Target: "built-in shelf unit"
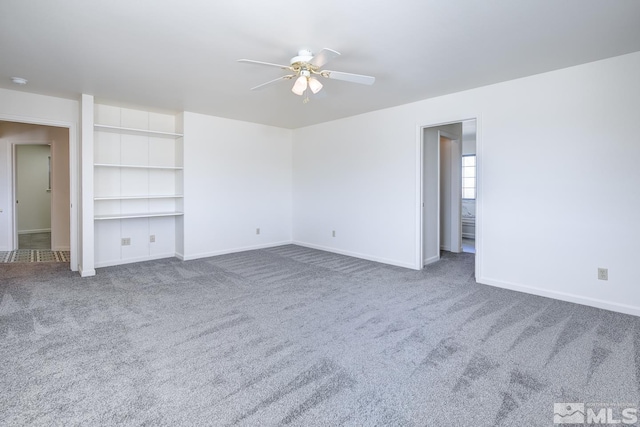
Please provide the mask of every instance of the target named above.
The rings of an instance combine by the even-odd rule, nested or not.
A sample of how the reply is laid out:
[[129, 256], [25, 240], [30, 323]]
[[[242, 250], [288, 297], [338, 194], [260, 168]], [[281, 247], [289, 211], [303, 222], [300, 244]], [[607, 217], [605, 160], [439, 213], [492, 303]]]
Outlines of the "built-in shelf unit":
[[95, 266], [99, 267], [176, 256], [176, 238], [181, 238], [183, 197], [182, 187], [183, 177], [183, 135], [176, 131], [176, 116], [99, 104], [94, 104], [94, 204]]

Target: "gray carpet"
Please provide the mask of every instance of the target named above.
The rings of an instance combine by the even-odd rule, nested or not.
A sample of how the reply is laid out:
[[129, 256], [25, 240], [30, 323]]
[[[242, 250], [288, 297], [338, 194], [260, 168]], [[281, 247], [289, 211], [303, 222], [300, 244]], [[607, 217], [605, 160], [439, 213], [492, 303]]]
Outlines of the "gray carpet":
[[554, 402], [604, 402], [637, 406], [640, 399], [640, 318], [633, 317], [476, 284], [473, 278], [473, 254], [450, 254], [419, 272], [290, 245], [187, 262], [166, 260], [99, 269], [96, 277], [81, 279], [64, 264], [5, 264], [0, 266], [0, 366], [0, 425], [164, 425], [429, 426], [553, 426]]

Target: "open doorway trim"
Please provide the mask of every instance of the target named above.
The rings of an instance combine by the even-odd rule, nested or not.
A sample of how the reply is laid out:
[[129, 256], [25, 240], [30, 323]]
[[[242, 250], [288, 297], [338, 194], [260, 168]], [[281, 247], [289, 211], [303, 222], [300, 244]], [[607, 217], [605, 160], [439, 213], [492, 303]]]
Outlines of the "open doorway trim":
[[429, 122], [428, 120], [416, 127], [416, 177], [415, 186], [416, 190], [415, 197], [416, 201], [415, 216], [415, 227], [416, 231], [415, 248], [415, 261], [414, 268], [420, 271], [423, 267], [423, 202], [423, 187], [424, 167], [423, 163], [424, 131], [427, 128], [442, 126], [458, 123], [470, 120], [476, 120], [476, 162], [477, 166], [476, 173], [476, 243], [475, 266], [475, 277], [482, 277], [482, 259], [483, 249], [482, 240], [483, 236], [482, 227], [483, 212], [482, 207], [483, 195], [482, 174], [483, 170], [482, 129], [482, 117], [479, 113], [474, 115], [451, 118]]
[[[79, 147], [78, 130], [75, 123], [37, 118], [0, 114], [0, 121], [12, 122], [39, 125], [67, 128], [69, 132], [69, 150], [70, 196], [70, 269], [77, 272], [79, 268], [79, 226], [78, 213], [79, 203], [78, 196], [79, 168], [78, 157]], [[8, 148], [9, 152], [7, 156], [8, 162], [7, 167], [9, 182], [13, 186], [13, 157], [11, 151], [14, 144], [8, 144]], [[13, 201], [9, 201], [9, 206], [11, 218], [10, 221], [13, 224], [15, 212], [15, 207]], [[8, 194], [13, 198], [13, 190], [9, 189]]]

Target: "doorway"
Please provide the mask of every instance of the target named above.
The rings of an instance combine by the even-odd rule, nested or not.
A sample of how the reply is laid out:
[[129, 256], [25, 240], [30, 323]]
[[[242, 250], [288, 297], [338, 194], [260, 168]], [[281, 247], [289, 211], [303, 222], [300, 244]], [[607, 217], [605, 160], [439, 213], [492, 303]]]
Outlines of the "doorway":
[[[463, 228], [469, 238], [468, 227], [464, 226], [469, 221], [470, 211], [469, 203], [463, 200], [463, 188], [469, 181], [463, 181], [463, 153], [469, 154], [472, 144], [475, 161], [476, 119], [432, 125], [420, 127], [420, 204], [419, 227], [420, 231], [419, 262], [422, 267], [438, 261], [442, 250], [457, 253], [468, 250], [468, 238], [463, 239]], [[475, 198], [473, 204], [473, 219], [475, 228]]]
[[44, 250], [51, 249], [51, 217], [52, 195], [51, 178], [52, 174], [51, 165], [51, 146], [47, 144], [19, 144], [14, 146], [14, 193], [16, 197], [15, 212], [15, 228], [14, 232], [17, 237], [17, 249], [40, 249]]
[[[10, 121], [0, 121], [0, 150], [7, 154], [0, 157], [7, 168], [7, 174], [0, 177], [0, 192], [7, 196], [7, 222], [0, 222], [0, 251], [20, 252], [24, 249], [54, 251], [58, 258], [73, 262], [73, 231], [71, 193], [71, 128]], [[50, 254], [44, 253], [41, 260], [47, 259]], [[30, 200], [31, 195], [39, 200]], [[31, 261], [41, 259], [33, 257]]]

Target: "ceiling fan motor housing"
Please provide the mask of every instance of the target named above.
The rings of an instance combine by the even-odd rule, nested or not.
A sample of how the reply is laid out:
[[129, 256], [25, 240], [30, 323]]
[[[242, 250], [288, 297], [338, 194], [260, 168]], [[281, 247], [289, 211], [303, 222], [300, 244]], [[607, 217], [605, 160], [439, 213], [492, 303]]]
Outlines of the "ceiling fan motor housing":
[[297, 56], [291, 58], [290, 63], [293, 67], [294, 64], [304, 64], [308, 63], [313, 59], [313, 55], [311, 51], [307, 50], [300, 50]]
[[296, 56], [291, 59], [291, 63], [298, 62], [309, 62], [313, 57], [313, 53], [309, 50], [303, 49], [305, 50], [302, 50], [298, 51], [297, 56]]

